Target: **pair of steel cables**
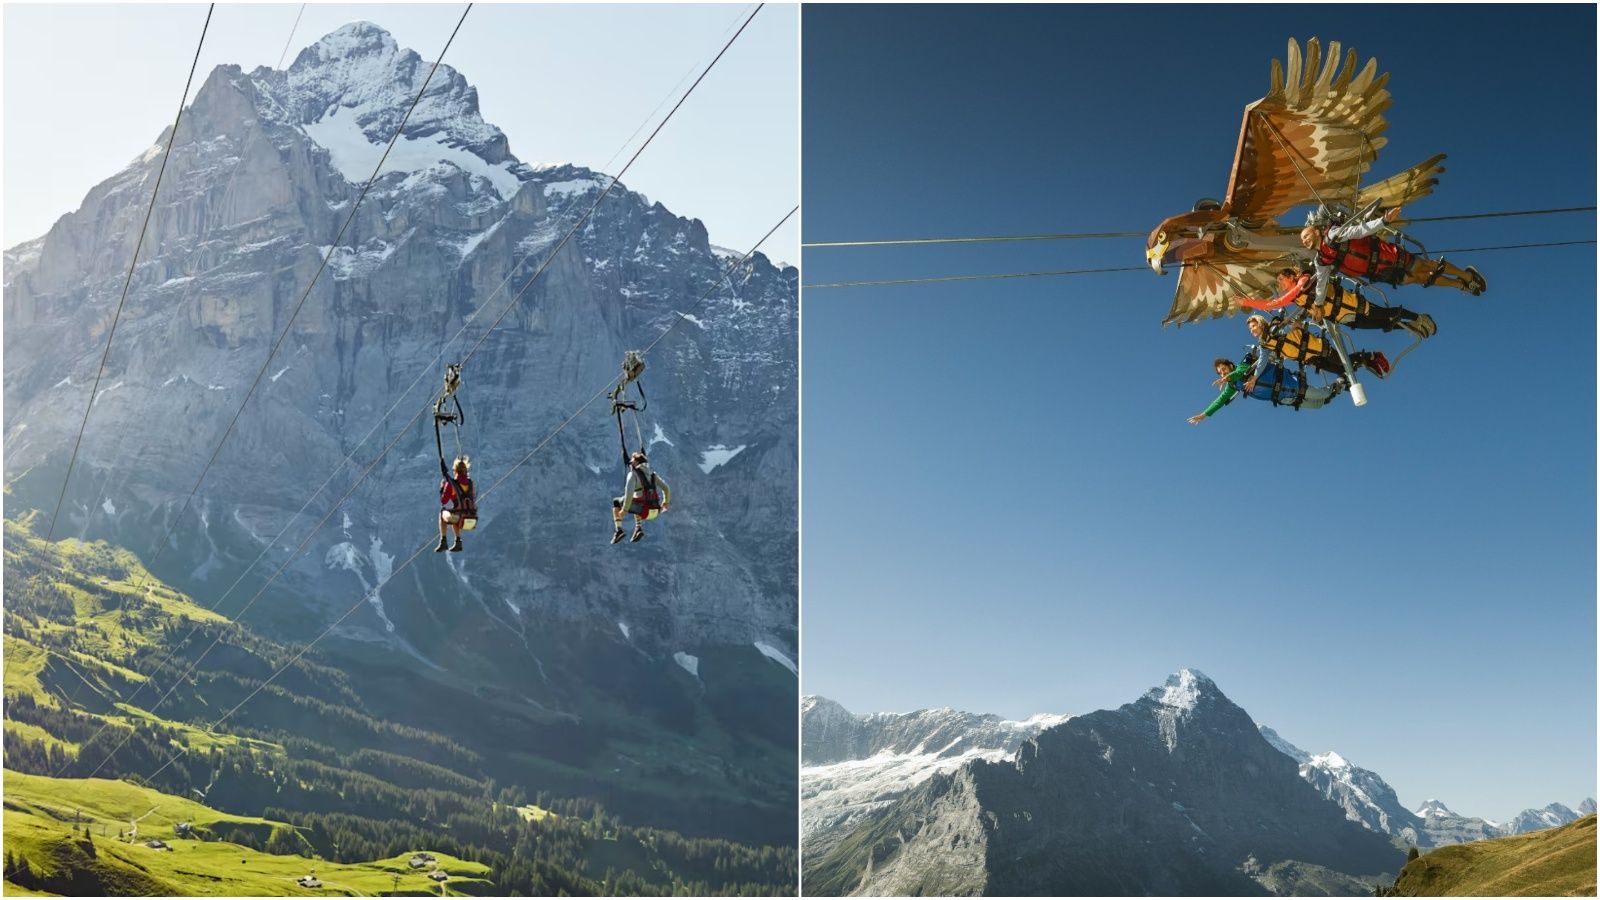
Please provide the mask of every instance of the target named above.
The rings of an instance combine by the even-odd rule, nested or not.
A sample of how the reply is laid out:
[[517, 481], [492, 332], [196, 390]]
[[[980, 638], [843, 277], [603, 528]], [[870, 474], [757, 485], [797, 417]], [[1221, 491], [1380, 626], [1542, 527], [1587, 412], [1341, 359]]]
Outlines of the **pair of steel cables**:
[[[592, 215], [606, 196], [610, 194], [612, 190], [620, 178], [627, 170], [655, 137], [672, 117], [679, 107], [686, 101], [689, 96], [727, 51], [743, 32], [750, 22], [761, 9], [761, 5], [757, 5], [754, 10], [750, 12], [748, 16], [742, 16], [743, 20], [739, 27], [737, 32], [725, 43], [712, 61], [701, 71], [700, 75], [684, 94], [679, 98], [678, 102], [662, 121], [656, 127], [646, 139], [635, 152], [626, 165], [620, 170], [616, 176], [612, 177], [606, 187], [577, 222], [573, 224], [561, 241], [547, 256], [544, 262], [518, 293], [505, 307], [495, 321], [480, 337], [463, 360], [464, 363], [471, 358], [488, 338], [489, 334], [493, 332], [513, 307], [517, 305], [521, 298], [538, 278], [548, 267], [555, 257], [588, 220]], [[397, 435], [395, 439], [390, 442], [373, 462], [362, 472], [361, 476], [340, 499], [316, 527], [312, 531], [298, 549], [285, 562], [268, 580], [252, 599], [239, 612], [229, 624], [236, 623], [245, 610], [259, 598], [271, 584], [286, 568], [289, 562], [293, 560], [306, 545], [314, 534], [322, 528], [331, 517], [334, 511], [336, 511], [343, 502], [368, 475], [405, 433], [421, 414], [424, 410], [420, 410], [417, 414]], [[208, 728], [208, 732], [216, 728], [229, 717], [230, 717], [251, 698], [280, 674], [300, 659], [315, 643], [319, 641], [333, 630], [339, 624], [359, 607], [361, 603], [366, 602], [366, 596], [363, 596], [346, 614], [332, 624], [320, 635], [310, 643], [308, 644], [287, 663], [254, 690], [242, 701], [222, 717], [218, 719]], [[774, 232], [796, 212], [798, 207], [786, 214], [772, 230], [748, 252], [724, 271], [716, 280], [704, 295], [696, 302], [695, 307], [696, 308], [714, 293], [724, 280], [728, 280], [739, 267], [743, 265], [770, 236]], [[485, 495], [504, 481], [510, 474], [529, 460], [541, 449], [545, 446], [585, 409], [594, 402], [594, 399], [604, 393], [610, 386], [608, 383], [607, 388], [604, 388], [587, 402], [576, 412], [564, 422], [544, 440], [539, 443], [529, 454], [512, 466], [502, 478], [490, 487], [489, 491], [485, 491]], [[163, 702], [169, 697], [178, 684], [183, 683], [194, 670], [207, 653], [219, 643], [223, 635], [219, 634], [218, 638], [199, 656], [184, 674], [174, 683], [173, 688], [168, 690], [159, 701], [155, 705], [151, 707], [152, 711]], [[507, 277], [490, 297], [491, 301], [495, 295], [509, 283], [524, 262], [531, 257], [534, 251], [530, 251], [527, 255], [514, 266], [513, 265], [511, 273]], [[628, 141], [624, 143], [624, 147], [638, 134], [661, 107], [665, 103], [664, 99], [651, 113], [646, 119], [644, 123], [630, 135]], [[363, 197], [364, 198], [368, 189], [370, 189], [372, 183], [376, 180], [382, 165], [384, 161], [380, 160], [377, 168], [375, 168], [373, 175], [357, 200], [357, 205]], [[342, 237], [344, 229], [341, 229], [340, 238], [336, 238], [335, 243], [329, 248], [328, 255], [324, 257], [323, 264], [319, 269], [317, 275], [319, 276], [326, 267], [328, 259], [337, 247], [339, 241]], [[115, 754], [121, 747], [126, 745], [127, 739], [120, 743], [95, 769], [91, 775], [98, 772]], [[675, 318], [673, 322], [651, 343], [650, 348], [652, 348], [672, 330], [680, 319]], [[468, 318], [467, 322], [464, 322], [462, 327], [450, 340], [446, 342], [446, 346], [462, 334], [475, 316], [476, 316], [476, 311], [473, 316]], [[272, 356], [269, 355], [267, 362], [263, 366], [261, 372], [257, 377], [255, 385], [252, 386], [252, 393], [257, 385], [259, 385], [261, 376], [270, 368]], [[223, 442], [225, 442], [227, 437], [231, 432], [233, 427], [237, 423], [239, 415], [243, 411], [244, 404], [241, 404], [239, 413], [236, 413], [233, 421], [230, 425], [229, 431], [224, 433]], [[388, 579], [393, 577], [402, 568], [416, 558], [417, 554], [413, 554], [402, 566], [391, 571], [390, 575], [385, 579], [383, 583], [387, 583]], [[466, 11], [462, 14], [462, 19], [457, 22], [455, 30], [452, 31], [450, 41], [447, 41], [445, 49], [448, 50], [449, 45], [459, 30], [461, 23], [465, 19]], [[423, 87], [419, 92], [410, 109], [414, 110], [417, 103], [426, 91], [427, 83], [425, 80]], [[401, 396], [401, 401], [427, 372], [424, 370], [406, 391]], [[405, 122], [403, 120], [394, 137], [391, 141], [389, 146], [392, 148], [395, 142], [403, 131]], [[166, 768], [173, 760], [168, 760], [170, 761], [147, 777], [152, 777], [160, 771]], [[274, 347], [273, 352], [275, 354], [283, 339], [281, 335]], [[196, 491], [197, 493], [200, 482], [197, 481], [195, 488], [189, 496], [191, 501]], [[177, 647], [181, 647], [190, 638], [186, 638], [180, 643], [172, 650], [175, 655]], [[304, 303], [305, 297], [309, 295], [310, 289], [308, 286], [307, 293], [301, 297], [301, 306]], [[108, 721], [101, 728], [102, 733], [111, 723]], [[387, 420], [388, 414], [387, 412], [384, 417], [380, 419], [380, 423]], [[349, 457], [346, 458], [345, 463], [355, 455], [353, 450]], [[109, 354], [110, 338], [108, 335], [107, 351]], [[82, 429], [81, 428], [78, 439], [81, 444], [82, 433]], [[268, 544], [268, 548], [274, 545], [277, 539]], [[356, 209], [352, 208], [351, 218], [353, 218]], [[286, 325], [284, 331], [285, 336], [288, 331], [288, 325]], [[163, 548], [165, 545], [168, 538], [163, 538]], [[91, 393], [91, 407], [94, 397], [94, 393]], [[439, 63], [436, 60], [434, 67], [435, 71]], [[170, 141], [167, 152], [170, 153], [171, 145]], [[442, 357], [444, 350], [441, 349], [439, 356]], [[170, 662], [172, 656], [170, 653], [168, 657], [168, 662]], [[171, 533], [171, 529], [169, 529], [167, 537], [169, 538]], [[346, 226], [348, 226], [350, 219], [346, 219]], [[66, 486], [64, 482], [63, 491], [64, 496]], [[295, 312], [298, 313], [299, 307], [297, 304]], [[213, 462], [216, 457], [215, 452], [212, 457]], [[84, 418], [87, 423], [87, 410]], [[429, 80], [431, 80], [432, 74], [430, 70]], [[219, 442], [218, 452], [220, 452], [221, 446]], [[189, 636], [192, 637], [195, 632], [192, 631]], [[247, 394], [245, 403], [250, 398]], [[152, 199], [152, 208], [154, 201], [154, 193]], [[410, 112], [408, 109], [407, 118], [409, 118]], [[239, 576], [242, 582], [244, 575]], [[471, 7], [469, 4], [467, 11], [470, 11]], [[363, 438], [362, 444], [365, 443], [366, 438]], [[74, 459], [76, 455], [76, 447], [75, 445]], [[444, 54], [442, 52], [440, 56], [441, 60]], [[185, 92], [185, 98], [187, 95], [187, 86]], [[391, 407], [390, 412], [393, 412], [394, 407]], [[369, 432], [368, 437], [370, 437], [373, 432]], [[261, 557], [258, 557], [256, 562], [260, 561]], [[234, 586], [236, 587], [239, 581], [236, 581]], [[196, 60], [199, 52], [197, 48]], [[400, 401], [396, 400], [396, 407]], [[304, 506], [300, 512], [304, 513]], [[263, 557], [267, 550], [263, 550]], [[70, 476], [70, 463], [69, 465], [69, 478]], [[140, 690], [144, 687], [142, 682]], [[66, 771], [64, 766], [61, 771]], [[682, 79], [678, 84], [682, 85]], [[383, 585], [380, 582], [379, 589]], [[131, 278], [131, 267], [130, 269], [130, 280]], [[387, 150], [384, 156], [387, 157]], [[326, 481], [323, 487], [326, 488]], [[230, 592], [234, 589], [230, 587]], [[139, 692], [136, 691], [134, 697]], [[667, 95], [670, 99], [671, 94]], [[175, 126], [174, 133], [177, 131]], [[282, 531], [279, 536], [281, 539]], [[252, 568], [255, 564], [256, 563], [252, 563]], [[129, 739], [132, 737], [130, 732]], [[59, 777], [60, 772], [56, 773]], [[208, 25], [209, 23], [209, 14], [208, 16]], [[204, 476], [202, 472], [202, 481]], [[309, 500], [306, 506], [309, 506]], [[57, 512], [59, 512], [59, 503]], [[52, 535], [53, 533], [53, 524], [52, 526]], [[288, 526], [286, 524], [285, 532]], [[198, 631], [198, 625], [195, 630]], [[133, 697], [128, 698], [131, 701]], [[95, 737], [98, 737], [98, 731]], [[358, 444], [357, 449], [361, 446]], [[375, 425], [374, 431], [377, 429]], [[332, 477], [330, 474], [330, 482]], [[185, 508], [187, 510], [187, 502]], [[149, 225], [147, 220], [146, 225]], [[478, 308], [483, 308], [483, 305]], [[245, 573], [248, 573], [248, 568]], [[220, 604], [220, 597], [218, 602]], [[91, 738], [91, 744], [93, 739]]]

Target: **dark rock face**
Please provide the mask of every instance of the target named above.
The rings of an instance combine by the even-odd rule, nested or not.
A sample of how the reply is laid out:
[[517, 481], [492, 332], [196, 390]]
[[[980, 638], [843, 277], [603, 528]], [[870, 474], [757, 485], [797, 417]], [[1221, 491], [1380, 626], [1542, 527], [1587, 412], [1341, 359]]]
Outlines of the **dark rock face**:
[[[441, 66], [222, 450], [154, 573], [209, 606], [264, 549], [267, 557], [221, 610], [238, 609], [398, 433], [400, 439], [243, 621], [296, 638], [315, 634], [365, 594], [370, 601], [340, 627], [324, 653], [383, 651], [455, 683], [513, 692], [543, 714], [596, 717], [596, 698], [662, 722], [701, 701], [660, 698], [664, 678], [685, 680], [674, 653], [710, 659], [719, 646], [754, 655], [757, 641], [791, 658], [796, 644], [798, 271], [757, 254], [727, 283], [718, 280], [737, 255], [711, 247], [705, 227], [618, 185], [560, 254], [549, 253], [612, 179], [575, 165], [535, 169], [516, 160], [503, 133], [480, 118], [476, 91], [453, 68]], [[183, 118], [55, 536], [101, 537], [150, 559], [309, 284], [430, 66], [375, 25], [347, 25], [301, 52], [289, 70], [216, 68]], [[44, 236], [5, 254], [5, 462], [13, 509], [53, 508], [167, 138], [94, 189]], [[426, 556], [374, 594], [398, 563], [436, 535], [438, 464], [429, 416], [405, 423], [429, 404], [448, 362], [461, 359], [547, 260], [550, 265], [476, 351], [463, 373], [464, 443], [480, 493], [481, 524], [460, 555]], [[609, 546], [610, 501], [623, 484], [617, 434], [603, 399], [556, 430], [616, 374], [624, 350], [644, 347], [672, 327], [649, 356], [641, 434], [656, 470], [672, 484], [674, 505], [639, 545]], [[760, 703], [729, 704], [720, 724], [793, 745], [794, 678], [766, 657], [786, 687]], [[730, 675], [705, 662], [680, 694]], [[760, 712], [758, 722], [733, 723], [734, 709]], [[325, 478], [328, 490], [299, 512]]]
[[[1252, 876], [1284, 861], [1315, 866], [1367, 880], [1398, 871], [1404, 858], [1389, 840], [1350, 821], [1300, 778], [1293, 761], [1264, 740], [1249, 717], [1201, 674], [1186, 670], [1134, 703], [1074, 718], [1025, 743], [1012, 763], [973, 762], [950, 774], [935, 776], [840, 844], [805, 875], [808, 891], [879, 894], [942, 892], [997, 895], [1260, 894], [1266, 891]], [[953, 852], [960, 857], [954, 866], [932, 862]]]

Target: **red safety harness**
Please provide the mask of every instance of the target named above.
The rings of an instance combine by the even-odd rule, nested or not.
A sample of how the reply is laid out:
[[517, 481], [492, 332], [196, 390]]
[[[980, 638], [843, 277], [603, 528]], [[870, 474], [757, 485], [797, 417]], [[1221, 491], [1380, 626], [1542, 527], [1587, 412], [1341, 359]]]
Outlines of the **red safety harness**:
[[1317, 258], [1320, 265], [1333, 267], [1341, 273], [1370, 281], [1400, 285], [1414, 260], [1414, 255], [1395, 244], [1369, 236], [1333, 244], [1324, 239], [1320, 244]]

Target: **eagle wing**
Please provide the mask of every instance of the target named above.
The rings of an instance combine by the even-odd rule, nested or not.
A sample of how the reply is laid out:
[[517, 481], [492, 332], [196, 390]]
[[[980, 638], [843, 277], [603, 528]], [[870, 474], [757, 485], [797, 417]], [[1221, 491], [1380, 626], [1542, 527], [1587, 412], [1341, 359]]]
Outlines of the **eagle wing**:
[[1441, 153], [1391, 177], [1364, 187], [1356, 198], [1355, 207], [1363, 208], [1376, 199], [1384, 209], [1407, 205], [1416, 200], [1430, 195], [1439, 181], [1438, 175], [1446, 170], [1441, 164], [1446, 155]]
[[1203, 319], [1237, 315], [1241, 310], [1236, 298], [1243, 296], [1262, 298], [1272, 295], [1276, 288], [1275, 273], [1296, 261], [1275, 250], [1226, 250], [1203, 259], [1185, 263], [1179, 277], [1172, 306], [1162, 324], [1181, 324]]
[[1276, 217], [1298, 205], [1326, 201], [1350, 202], [1361, 178], [1386, 142], [1384, 112], [1391, 103], [1386, 74], [1378, 75], [1375, 58], [1357, 71], [1357, 54], [1352, 48], [1340, 65], [1340, 43], [1332, 41], [1325, 61], [1318, 40], [1308, 40], [1303, 59], [1297, 41], [1289, 39], [1286, 66], [1274, 59], [1269, 94], [1246, 108], [1225, 206], [1231, 216], [1249, 219]]

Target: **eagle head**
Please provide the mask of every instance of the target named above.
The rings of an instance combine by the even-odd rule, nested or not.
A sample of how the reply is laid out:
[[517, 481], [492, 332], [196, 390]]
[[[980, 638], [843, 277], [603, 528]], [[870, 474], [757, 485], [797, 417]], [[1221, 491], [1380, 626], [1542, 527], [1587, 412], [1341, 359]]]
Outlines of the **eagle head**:
[[1224, 211], [1216, 207], [1215, 201], [1203, 201], [1196, 206], [1205, 206], [1190, 212], [1170, 217], [1159, 224], [1147, 237], [1146, 261], [1157, 274], [1164, 274], [1165, 264], [1180, 263], [1208, 255], [1214, 233], [1208, 227], [1225, 221], [1228, 217]]

